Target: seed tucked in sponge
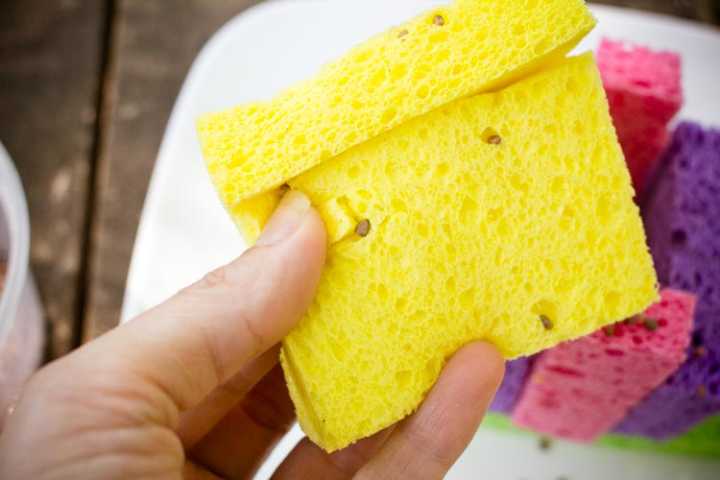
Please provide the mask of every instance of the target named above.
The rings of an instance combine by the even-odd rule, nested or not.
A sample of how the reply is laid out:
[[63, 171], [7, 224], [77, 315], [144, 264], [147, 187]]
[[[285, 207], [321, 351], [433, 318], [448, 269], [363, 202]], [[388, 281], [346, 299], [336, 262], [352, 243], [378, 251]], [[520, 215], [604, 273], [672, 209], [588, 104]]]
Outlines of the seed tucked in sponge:
[[634, 409], [618, 428], [619, 432], [665, 439], [678, 435], [709, 415], [720, 413], [720, 131], [704, 128], [688, 122], [679, 125], [675, 132], [670, 146], [662, 161], [663, 171], [646, 206], [645, 216], [649, 240], [661, 284], [693, 292], [698, 296], [693, 343], [687, 360], [671, 378]]
[[608, 97], [612, 118], [631, 173], [636, 191], [641, 195], [644, 191], [649, 177], [654, 170], [659, 156], [668, 143], [667, 124], [681, 108], [683, 100], [681, 80], [681, 59], [677, 54], [665, 51], [654, 51], [642, 46], [603, 39], [598, 51], [598, 63]]
[[330, 452], [393, 424], [416, 409], [437, 378], [447, 358], [469, 341], [483, 339], [493, 342], [507, 358], [529, 355], [642, 311], [657, 298], [656, 281], [625, 163], [610, 119], [599, 73], [591, 55], [567, 59], [562, 57], [594, 23], [583, 3], [576, 0], [517, 1], [459, 0], [450, 7], [431, 12], [358, 48], [311, 79], [268, 103], [237, 108], [201, 119], [200, 132], [208, 168], [226, 206], [251, 241], [256, 236], [280, 197], [275, 187], [284, 183], [307, 194], [322, 216], [328, 231], [328, 259], [316, 298], [301, 323], [284, 341], [281, 359], [300, 424], [311, 439]]
[[632, 324], [628, 322], [616, 324], [612, 335], [599, 331], [587, 337], [560, 345], [540, 355], [519, 401], [513, 412], [513, 421], [519, 426], [553, 436], [584, 442], [591, 441], [611, 430], [625, 415], [628, 410], [671, 375], [684, 360], [692, 329], [695, 297], [680, 291], [662, 290], [660, 302], [649, 308], [645, 315], [646, 322]]

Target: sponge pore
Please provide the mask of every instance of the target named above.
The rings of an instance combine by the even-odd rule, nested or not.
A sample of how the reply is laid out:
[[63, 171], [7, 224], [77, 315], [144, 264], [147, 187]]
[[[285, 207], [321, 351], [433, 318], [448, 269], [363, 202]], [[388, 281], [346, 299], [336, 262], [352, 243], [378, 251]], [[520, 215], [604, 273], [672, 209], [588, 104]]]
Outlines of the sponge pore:
[[584, 442], [589, 442], [606, 433], [624, 417], [630, 407], [635, 405], [676, 370], [685, 357], [685, 352], [690, 342], [695, 297], [684, 292], [665, 290], [661, 294], [661, 302], [649, 308], [643, 316], [612, 326], [581, 339], [562, 344], [540, 355], [521, 397], [513, 413], [513, 421], [519, 426], [554, 436]]
[[[281, 356], [300, 423], [311, 439], [329, 451], [385, 428], [414, 410], [437, 378], [445, 360], [462, 345], [477, 338], [493, 342], [507, 358], [532, 354], [562, 341], [591, 333], [604, 325], [638, 313], [656, 299], [655, 276], [625, 163], [611, 124], [600, 76], [590, 54], [558, 63], [497, 92], [459, 100], [423, 116], [410, 120], [288, 181], [290, 187], [307, 193], [334, 235], [317, 295], [302, 323], [286, 338]], [[367, 219], [372, 227], [366, 236], [356, 235], [354, 226]]]
[[287, 90], [271, 101], [242, 106], [200, 118], [198, 126], [204, 155], [208, 168], [223, 201], [230, 211], [241, 213], [236, 219], [248, 237], [253, 238], [271, 210], [274, 198], [269, 197], [245, 207], [243, 201], [273, 189], [310, 168], [404, 122], [462, 97], [500, 87], [535, 69], [551, 57], [562, 57], [596, 24], [582, 0], [457, 0], [449, 6], [432, 10], [403, 25], [376, 36], [325, 67], [313, 78]]

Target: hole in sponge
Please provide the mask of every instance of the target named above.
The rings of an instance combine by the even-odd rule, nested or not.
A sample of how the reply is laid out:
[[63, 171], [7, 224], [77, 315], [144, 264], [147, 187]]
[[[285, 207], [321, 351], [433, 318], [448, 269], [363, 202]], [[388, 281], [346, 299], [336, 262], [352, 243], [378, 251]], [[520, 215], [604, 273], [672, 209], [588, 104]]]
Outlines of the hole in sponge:
[[550, 365], [546, 367], [547, 370], [560, 375], [565, 376], [576, 377], [581, 378], [585, 377], [585, 374], [579, 370], [563, 365]]
[[495, 129], [491, 127], [488, 127], [482, 132], [481, 137], [482, 141], [488, 144], [494, 145], [498, 145], [502, 143], [502, 138]]
[[396, 372], [396, 379], [397, 383], [400, 388], [405, 388], [409, 386], [411, 378], [411, 372], [407, 370], [402, 370], [404, 371], [400, 371]]
[[605, 307], [612, 312], [615, 312], [620, 304], [621, 296], [620, 292], [611, 291], [606, 294], [604, 299]]
[[538, 320], [542, 327], [548, 330], [552, 329], [556, 325], [557, 315], [557, 307], [553, 302], [544, 299], [535, 303], [531, 309], [532, 314], [538, 318]]
[[462, 223], [465, 224], [477, 218], [478, 213], [478, 206], [474, 199], [473, 199], [468, 196], [466, 196], [463, 201], [460, 209], [459, 216]]
[[439, 14], [434, 15], [432, 19], [432, 23], [437, 26], [443, 26], [447, 23], [444, 15], [437, 13]]
[[677, 229], [672, 232], [671, 237], [671, 241], [673, 245], [680, 246], [684, 246], [687, 241], [687, 235], [685, 231], [681, 229]]
[[708, 390], [711, 395], [716, 396], [720, 393], [720, 382], [716, 382], [709, 385]]
[[694, 332], [693, 331], [691, 343], [693, 347], [697, 347], [702, 346], [704, 342], [703, 335], [702, 331], [698, 330]]

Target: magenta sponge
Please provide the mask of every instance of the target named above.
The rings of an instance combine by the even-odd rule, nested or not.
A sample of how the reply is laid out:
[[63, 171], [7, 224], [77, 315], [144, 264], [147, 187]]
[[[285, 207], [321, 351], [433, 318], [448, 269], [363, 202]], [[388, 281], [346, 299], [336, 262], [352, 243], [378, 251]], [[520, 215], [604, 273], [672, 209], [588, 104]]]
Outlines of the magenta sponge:
[[641, 46], [636, 46], [604, 39], [601, 44], [597, 56], [615, 127], [631, 173], [636, 191], [642, 193], [660, 155], [668, 141], [667, 124], [679, 110], [682, 104], [681, 61], [679, 56], [670, 52], [657, 52]]
[[639, 402], [650, 392], [668, 378], [684, 360], [690, 340], [695, 302], [695, 297], [687, 293], [666, 289], [661, 292], [661, 301], [651, 307], [643, 314], [575, 341], [565, 343], [541, 355], [536, 361], [531, 374], [513, 413], [513, 420], [518, 426], [557, 437], [584, 442], [588, 442], [609, 431], [624, 417], [630, 408]]
[[648, 238], [661, 284], [697, 293], [698, 300], [692, 344], [687, 360], [671, 378], [634, 409], [618, 428], [619, 432], [665, 439], [682, 433], [709, 415], [720, 412], [720, 130], [705, 129], [693, 123], [681, 123], [676, 130], [670, 146], [663, 160], [662, 172], [646, 204], [644, 213]]

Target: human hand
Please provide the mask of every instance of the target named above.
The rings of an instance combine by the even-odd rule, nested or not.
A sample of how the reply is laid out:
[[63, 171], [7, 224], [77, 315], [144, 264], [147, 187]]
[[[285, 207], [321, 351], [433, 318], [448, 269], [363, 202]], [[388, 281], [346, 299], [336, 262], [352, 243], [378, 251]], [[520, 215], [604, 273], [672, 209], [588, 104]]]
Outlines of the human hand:
[[[278, 361], [278, 342], [294, 327], [311, 301], [324, 264], [326, 241], [322, 222], [302, 193], [289, 192], [255, 247], [230, 264], [214, 272], [161, 305], [40, 370], [30, 381], [0, 437], [0, 479], [181, 479], [251, 478], [278, 440], [287, 432], [295, 417]], [[494, 347], [478, 341], [461, 349], [447, 364], [440, 378], [418, 411], [397, 425], [330, 456], [306, 439], [299, 443], [274, 474], [275, 479], [434, 479], [443, 477], [468, 444], [501, 380], [504, 363]]]

